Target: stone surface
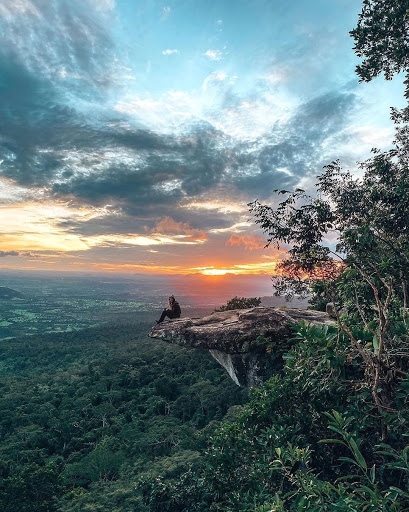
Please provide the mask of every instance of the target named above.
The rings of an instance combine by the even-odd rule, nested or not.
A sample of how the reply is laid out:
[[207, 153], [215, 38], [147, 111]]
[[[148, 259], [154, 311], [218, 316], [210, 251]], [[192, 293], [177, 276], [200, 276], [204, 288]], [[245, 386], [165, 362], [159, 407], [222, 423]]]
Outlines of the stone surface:
[[[336, 313], [336, 311], [333, 303], [331, 302], [330, 302], [326, 304], [326, 312], [331, 318], [335, 319], [337, 318]], [[338, 311], [339, 315], [343, 315], [347, 314], [347, 310], [348, 309], [344, 308], [339, 309], [339, 304], [338, 306]]]
[[303, 321], [316, 325], [333, 324], [333, 320], [325, 313], [316, 311], [287, 308], [258, 307], [244, 310], [234, 310], [214, 313], [206, 317], [200, 318], [184, 318], [166, 321], [153, 327], [148, 336], [182, 346], [209, 350], [211, 354], [228, 372], [235, 383], [241, 386], [255, 386], [267, 379], [282, 366], [282, 357], [291, 334], [291, 325]]

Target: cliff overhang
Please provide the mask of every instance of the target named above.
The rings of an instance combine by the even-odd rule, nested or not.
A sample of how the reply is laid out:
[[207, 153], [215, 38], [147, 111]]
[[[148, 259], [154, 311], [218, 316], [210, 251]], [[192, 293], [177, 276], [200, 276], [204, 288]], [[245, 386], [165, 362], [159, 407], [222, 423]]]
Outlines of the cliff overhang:
[[289, 349], [288, 340], [293, 336], [293, 325], [304, 321], [308, 324], [323, 325], [333, 324], [334, 320], [326, 313], [316, 311], [287, 308], [257, 307], [251, 309], [216, 312], [208, 316], [200, 318], [184, 318], [167, 321], [153, 327], [149, 334], [150, 337], [181, 346], [209, 350], [211, 354], [227, 371], [235, 383], [240, 386], [256, 386], [270, 377], [282, 367], [282, 355]]

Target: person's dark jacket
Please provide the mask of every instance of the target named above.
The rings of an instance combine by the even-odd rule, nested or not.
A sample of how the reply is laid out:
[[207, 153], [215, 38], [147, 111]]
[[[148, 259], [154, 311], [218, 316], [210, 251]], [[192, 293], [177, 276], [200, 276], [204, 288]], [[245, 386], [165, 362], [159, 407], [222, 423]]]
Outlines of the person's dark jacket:
[[181, 315], [181, 309], [179, 303], [176, 301], [174, 301], [172, 305], [171, 313], [173, 318], [179, 318]]

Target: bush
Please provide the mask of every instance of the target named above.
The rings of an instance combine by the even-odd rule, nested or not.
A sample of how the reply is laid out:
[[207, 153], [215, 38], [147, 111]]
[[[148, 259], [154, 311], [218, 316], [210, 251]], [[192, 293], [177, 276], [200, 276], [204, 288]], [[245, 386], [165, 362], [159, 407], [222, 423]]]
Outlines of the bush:
[[250, 298], [240, 297], [235, 296], [235, 297], [229, 300], [226, 304], [221, 306], [219, 309], [215, 309], [216, 312], [232, 310], [239, 309], [247, 309], [260, 306], [261, 302], [261, 298], [259, 297]]

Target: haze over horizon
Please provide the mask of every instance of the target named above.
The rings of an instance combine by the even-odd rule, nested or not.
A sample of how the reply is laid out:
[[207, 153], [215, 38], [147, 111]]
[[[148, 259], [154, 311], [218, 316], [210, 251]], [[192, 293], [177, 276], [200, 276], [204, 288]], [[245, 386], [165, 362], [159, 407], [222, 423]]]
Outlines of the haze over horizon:
[[275, 262], [286, 252], [263, 248], [266, 241], [258, 227], [250, 221], [247, 203], [257, 198], [268, 204], [274, 200], [273, 190], [300, 187], [313, 192], [315, 176], [332, 160], [339, 158], [345, 167], [358, 174], [357, 162], [368, 158], [372, 147], [388, 149], [394, 135], [388, 108], [404, 96], [401, 76], [388, 83], [381, 77], [368, 84], [359, 84], [354, 70], [358, 60], [352, 49], [353, 42], [348, 33], [355, 25], [361, 8], [361, 0], [295, 0], [285, 5], [278, 1], [242, 0], [209, 3], [202, 0], [175, 1], [87, 0], [1, 0], [0, 7], [0, 203], [1, 212], [0, 263], [1, 269], [158, 274], [250, 275], [274, 273]]

